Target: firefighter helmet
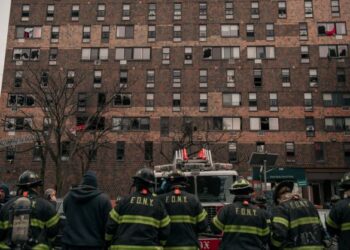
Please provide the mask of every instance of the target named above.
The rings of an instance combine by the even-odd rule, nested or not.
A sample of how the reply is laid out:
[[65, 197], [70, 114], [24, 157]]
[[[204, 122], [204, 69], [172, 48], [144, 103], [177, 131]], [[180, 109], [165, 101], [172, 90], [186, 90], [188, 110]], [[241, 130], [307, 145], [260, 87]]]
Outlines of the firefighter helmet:
[[258, 196], [257, 195], [253, 201], [254, 204], [259, 205], [266, 205], [267, 201], [266, 197], [262, 195]]
[[17, 186], [20, 187], [31, 187], [38, 186], [42, 185], [42, 181], [37, 174], [31, 171], [27, 170], [21, 174], [18, 181]]
[[273, 194], [273, 202], [274, 200], [275, 204], [278, 204], [278, 198], [285, 192], [281, 192], [282, 188], [287, 187], [285, 188], [289, 188], [284, 190], [288, 191], [287, 190], [289, 189], [290, 192], [292, 192], [294, 186], [294, 182], [290, 180], [286, 180], [281, 182], [276, 186], [274, 191]]
[[251, 185], [246, 179], [242, 178], [240, 179], [235, 181], [232, 185], [230, 189], [230, 192], [233, 194], [250, 193], [254, 192], [254, 190]]
[[171, 182], [179, 182], [186, 181], [186, 178], [183, 172], [179, 170], [173, 170], [175, 171], [171, 171], [167, 177], [167, 179]]
[[346, 172], [341, 180], [340, 185], [340, 187], [345, 190], [350, 190], [350, 172], [347, 173]]
[[155, 178], [154, 173], [152, 169], [148, 168], [145, 167], [137, 171], [133, 178], [136, 181], [140, 181], [144, 183], [149, 185], [153, 185], [155, 183], [154, 180]]

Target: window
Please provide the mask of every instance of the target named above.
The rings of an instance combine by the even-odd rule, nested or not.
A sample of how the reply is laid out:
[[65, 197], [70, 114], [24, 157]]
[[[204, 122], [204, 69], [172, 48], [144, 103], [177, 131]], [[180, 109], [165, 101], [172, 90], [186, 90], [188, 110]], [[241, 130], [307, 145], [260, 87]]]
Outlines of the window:
[[230, 131], [234, 130], [237, 131], [241, 130], [241, 118], [237, 117], [223, 117], [222, 120], [222, 130]]
[[119, 161], [124, 161], [125, 157], [125, 141], [117, 141], [116, 144], [116, 160]]
[[337, 68], [336, 70], [337, 84], [342, 86], [345, 85], [346, 81], [346, 77], [345, 68]]
[[285, 145], [285, 149], [287, 158], [290, 157], [294, 157], [295, 155], [295, 146], [294, 142], [286, 142]]
[[146, 73], [146, 88], [154, 88], [155, 80], [155, 70], [147, 70]]
[[274, 24], [266, 24], [266, 40], [270, 41], [273, 40], [274, 40], [274, 35], [275, 37], [274, 30]]
[[324, 144], [321, 142], [316, 142], [314, 143], [315, 155], [315, 160], [318, 161], [323, 161], [325, 160], [324, 153]]
[[286, 18], [287, 16], [287, 6], [286, 1], [278, 1], [278, 17], [281, 18]]
[[344, 160], [347, 166], [348, 165], [349, 167], [350, 163], [350, 143], [348, 142], [344, 142], [343, 144], [344, 156]]
[[233, 69], [227, 69], [226, 72], [226, 86], [229, 87], [235, 87], [235, 70]]
[[43, 122], [43, 130], [45, 133], [46, 135], [50, 130], [50, 129], [52, 126], [52, 122], [51, 118], [47, 117], [44, 117]]
[[120, 130], [127, 131], [149, 131], [150, 129], [150, 121], [149, 117], [113, 117], [112, 120], [112, 126], [113, 126], [112, 130], [117, 131], [122, 131]]
[[326, 107], [349, 107], [350, 105], [350, 92], [345, 92], [347, 93], [323, 93], [323, 105]]
[[35, 61], [39, 60], [40, 53], [40, 49], [34, 48], [15, 48], [13, 51], [13, 60], [16, 61]]
[[123, 4], [122, 7], [122, 20], [130, 20], [130, 4]]
[[21, 21], [29, 21], [30, 11], [30, 5], [28, 4], [23, 4], [22, 6]]
[[67, 72], [66, 80], [67, 88], [72, 88], [75, 82], [75, 71], [69, 70]]
[[57, 60], [58, 52], [58, 48], [50, 48], [49, 53], [49, 62], [56, 62]]
[[308, 40], [308, 28], [307, 23], [299, 23], [299, 40]]
[[179, 93], [173, 93], [173, 111], [180, 111], [181, 109], [181, 94]]
[[138, 47], [130, 48], [132, 47], [128, 48], [116, 48], [116, 53], [115, 60], [150, 60], [151, 56], [151, 48], [145, 48], [147, 47], [140, 48], [142, 47]]
[[308, 93], [304, 93], [304, 110], [307, 111], [311, 111], [313, 110], [313, 106], [312, 93], [310, 92], [306, 92]]
[[182, 31], [181, 25], [174, 25], [173, 28], [173, 41], [178, 42], [182, 40], [182, 34], [181, 29]]
[[42, 146], [37, 142], [36, 142], [34, 147], [33, 150], [33, 161], [41, 161], [42, 159]]
[[224, 107], [228, 107], [239, 106], [241, 105], [241, 94], [239, 93], [223, 93], [222, 96], [222, 104]]
[[89, 61], [104, 60], [108, 60], [108, 48], [82, 48], [82, 55], [81, 59], [84, 61]]
[[281, 69], [281, 74], [282, 86], [285, 87], [290, 87], [290, 69]]
[[318, 35], [321, 36], [325, 36], [342, 35], [346, 35], [346, 27], [345, 22], [330, 22], [326, 23], [318, 23], [317, 25]]
[[250, 130], [254, 130], [271, 131], [275, 131], [279, 130], [279, 122], [278, 118], [270, 117], [253, 117], [255, 118], [250, 118]]
[[239, 25], [237, 24], [233, 24], [231, 25], [221, 25], [221, 36], [224, 37], [239, 37]]
[[48, 4], [50, 5], [47, 5], [46, 17], [46, 21], [53, 21], [54, 17], [55, 5], [54, 5]]
[[328, 131], [350, 131], [350, 117], [326, 117], [325, 120], [325, 130]]
[[313, 117], [305, 117], [305, 121], [306, 135], [308, 137], [314, 137], [315, 135], [315, 122]]
[[312, 18], [313, 16], [313, 4], [312, 0], [304, 0], [304, 13], [305, 17], [309, 17]]
[[8, 103], [7, 103], [9, 107], [30, 107], [34, 106], [35, 102], [34, 96], [29, 94], [13, 94], [9, 93], [8, 96]]
[[240, 48], [238, 47], [203, 47], [203, 59], [206, 60], [216, 60], [235, 59], [239, 59], [240, 57]]
[[14, 146], [8, 146], [10, 147], [6, 147], [6, 160], [10, 162], [13, 162], [15, 158], [16, 151], [16, 147]]
[[302, 46], [300, 47], [301, 51], [301, 63], [309, 63], [310, 56], [309, 53], [309, 46]]
[[182, 73], [181, 75], [181, 70], [173, 70], [172, 73], [172, 78], [173, 86], [174, 88], [181, 87], [181, 79], [182, 77], [181, 78]]
[[156, 7], [156, 3], [149, 3], [148, 6], [148, 20], [156, 20], [156, 14], [157, 10]]
[[119, 73], [119, 78], [120, 88], [124, 88], [127, 87], [128, 81], [128, 70], [120, 70]]
[[94, 70], [93, 75], [93, 83], [94, 87], [101, 87], [102, 81], [102, 71], [100, 70]]
[[78, 95], [77, 100], [78, 98], [77, 106], [77, 110], [80, 111], [84, 111], [86, 110], [87, 102], [87, 97], [86, 93], [78, 93]]
[[22, 86], [23, 78], [23, 71], [17, 71], [15, 72], [14, 87], [18, 88]]
[[163, 136], [168, 136], [169, 134], [169, 117], [160, 117], [160, 135]]
[[42, 27], [36, 26], [27, 26], [23, 27], [23, 26], [18, 27], [17, 25], [16, 30], [16, 39], [37, 39], [41, 38], [42, 32]]
[[97, 9], [97, 16], [96, 14], [97, 21], [103, 21], [105, 20], [106, 10], [106, 5], [104, 4], [98, 4]]
[[26, 117], [6, 117], [5, 120], [5, 131], [27, 131], [31, 130], [32, 126], [32, 118]]
[[234, 11], [234, 9], [233, 2], [225, 2], [225, 19], [233, 19]]
[[182, 4], [180, 3], [174, 3], [174, 7], [173, 18], [175, 20], [181, 20], [182, 16]]
[[193, 58], [192, 51], [192, 47], [185, 47], [184, 50], [184, 64], [192, 64], [192, 56]]
[[258, 19], [259, 17], [259, 2], [251, 2], [251, 18], [254, 19]]
[[247, 58], [250, 59], [274, 59], [275, 57], [275, 47], [265, 46], [256, 47], [248, 46], [247, 49]]
[[254, 69], [253, 72], [253, 82], [255, 87], [261, 87], [262, 85], [262, 69]]
[[116, 93], [113, 100], [113, 106], [118, 107], [129, 107], [131, 104], [131, 94], [129, 93]]
[[156, 26], [154, 25], [148, 25], [148, 41], [151, 42], [155, 41], [156, 39]]
[[59, 37], [60, 27], [58, 26], [52, 26], [51, 29], [51, 43], [57, 43], [59, 39]]
[[199, 25], [199, 40], [202, 41], [206, 41], [207, 39], [207, 25]]
[[146, 103], [145, 107], [146, 111], [154, 111], [154, 93], [146, 93]]
[[348, 56], [348, 49], [347, 45], [320, 45], [319, 48], [319, 54], [320, 58], [344, 58]]
[[257, 94], [255, 93], [249, 93], [248, 96], [249, 111], [257, 111]]
[[253, 38], [255, 37], [254, 24], [247, 24], [246, 27], [246, 34], [247, 38]]
[[207, 87], [208, 79], [208, 70], [204, 69], [200, 69], [202, 70], [199, 70], [199, 87]]
[[71, 20], [74, 21], [78, 21], [79, 19], [80, 6], [78, 5], [72, 5], [71, 12]]
[[49, 75], [48, 71], [42, 71], [41, 74], [40, 83], [41, 87], [45, 87], [48, 86], [49, 80]]
[[107, 43], [109, 42], [110, 34], [110, 26], [108, 25], [103, 25], [101, 28], [101, 40], [103, 43]]
[[237, 142], [228, 142], [228, 157], [229, 163], [234, 163], [238, 162], [237, 151]]
[[88, 156], [87, 156], [90, 161], [92, 162], [96, 162], [97, 158], [97, 153], [98, 147], [94, 142], [90, 142], [91, 144], [89, 145], [88, 152]]
[[265, 142], [256, 142], [256, 152], [261, 153], [265, 153]]
[[90, 42], [91, 36], [91, 26], [83, 26], [83, 32], [82, 39], [84, 43], [86, 43]]
[[117, 26], [116, 37], [116, 38], [129, 39], [133, 39], [134, 37], [134, 26], [132, 25], [128, 25], [126, 26]]
[[100, 110], [106, 106], [106, 94], [104, 93], [97, 93], [97, 106]]
[[207, 3], [199, 3], [199, 19], [204, 20], [202, 19], [207, 19]]
[[277, 93], [269, 93], [269, 97], [270, 111], [278, 111], [278, 98]]
[[169, 64], [170, 62], [170, 48], [168, 47], [163, 47], [162, 50], [162, 64]]
[[312, 87], [317, 87], [319, 83], [318, 77], [318, 73], [317, 69], [309, 69], [309, 86]]
[[208, 94], [206, 93], [200, 93], [199, 107], [199, 111], [204, 111], [202, 112], [208, 111]]
[[339, 17], [340, 15], [340, 7], [339, 0], [331, 0], [331, 11], [332, 17]]
[[153, 159], [153, 142], [151, 141], [145, 141], [144, 144], [145, 151], [143, 152], [145, 153], [144, 158], [146, 161], [152, 161]]

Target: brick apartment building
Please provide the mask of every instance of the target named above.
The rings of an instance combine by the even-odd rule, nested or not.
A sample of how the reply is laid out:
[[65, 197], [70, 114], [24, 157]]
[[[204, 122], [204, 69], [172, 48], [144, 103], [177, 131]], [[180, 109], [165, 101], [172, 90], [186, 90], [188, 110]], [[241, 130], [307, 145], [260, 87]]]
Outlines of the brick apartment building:
[[[252, 151], [278, 153], [277, 167], [289, 169], [297, 168], [306, 177], [307, 185], [303, 189], [305, 195], [319, 204], [326, 202], [336, 190], [336, 183], [350, 167], [350, 71], [349, 64], [350, 2], [346, 0], [255, 0], [249, 1], [227, 0], [194, 1], [130, 0], [121, 1], [105, 0], [12, 0], [1, 102], [2, 126], [0, 138], [21, 138], [27, 134], [28, 124], [44, 120], [45, 112], [36, 105], [36, 96], [24, 85], [30, 66], [40, 75], [40, 84], [50, 84], [50, 77], [59, 70], [66, 74], [65, 84], [73, 84], [77, 75], [84, 73], [84, 80], [76, 94], [78, 111], [72, 119], [72, 127], [80, 125], [79, 120], [88, 108], [95, 107], [112, 94], [109, 87], [116, 85], [123, 88], [108, 106], [103, 122], [113, 127], [108, 136], [111, 142], [109, 147], [98, 151], [91, 167], [98, 172], [102, 187], [113, 196], [128, 192], [131, 176], [140, 166], [163, 164], [172, 158], [176, 137], [185, 125], [196, 145], [205, 144], [212, 149], [214, 161], [232, 162], [240, 174], [251, 177], [252, 169], [247, 162]], [[37, 170], [41, 167], [36, 148], [25, 151], [25, 143], [0, 148], [1, 179], [13, 184], [17, 175], [26, 168]], [[76, 160], [65, 156], [65, 187], [79, 180]], [[48, 180], [53, 180], [53, 170], [50, 165], [47, 171]], [[69, 157], [69, 148], [65, 147], [62, 154]]]

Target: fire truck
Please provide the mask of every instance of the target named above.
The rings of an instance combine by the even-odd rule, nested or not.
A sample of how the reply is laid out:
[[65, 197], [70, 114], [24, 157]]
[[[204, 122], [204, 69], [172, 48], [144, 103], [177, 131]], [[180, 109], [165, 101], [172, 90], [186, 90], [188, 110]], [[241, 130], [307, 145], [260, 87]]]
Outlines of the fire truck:
[[[202, 206], [207, 210], [209, 222], [217, 214], [218, 210], [222, 208], [225, 204], [233, 203], [233, 196], [229, 191], [232, 184], [236, 179], [238, 175], [237, 171], [233, 170], [233, 165], [228, 163], [214, 163], [212, 159], [211, 151], [207, 149], [202, 148], [196, 157], [190, 159], [187, 155], [186, 149], [176, 151], [172, 164], [158, 165], [154, 167], [156, 179], [156, 188], [160, 188], [162, 184], [169, 172], [178, 169], [182, 171], [187, 178], [188, 184], [187, 191], [196, 195], [201, 202]], [[221, 236], [211, 233], [208, 227], [208, 231], [204, 234], [200, 236], [200, 240], [201, 250], [217, 250], [221, 241]]]

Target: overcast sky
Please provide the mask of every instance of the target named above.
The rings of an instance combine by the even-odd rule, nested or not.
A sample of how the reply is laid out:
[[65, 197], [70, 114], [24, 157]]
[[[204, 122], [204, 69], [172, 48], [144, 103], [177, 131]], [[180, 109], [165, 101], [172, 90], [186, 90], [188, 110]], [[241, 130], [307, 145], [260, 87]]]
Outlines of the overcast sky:
[[8, 24], [9, 17], [10, 5], [11, 0], [0, 0], [0, 92], [1, 90], [2, 81], [5, 53], [7, 36]]

